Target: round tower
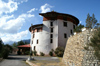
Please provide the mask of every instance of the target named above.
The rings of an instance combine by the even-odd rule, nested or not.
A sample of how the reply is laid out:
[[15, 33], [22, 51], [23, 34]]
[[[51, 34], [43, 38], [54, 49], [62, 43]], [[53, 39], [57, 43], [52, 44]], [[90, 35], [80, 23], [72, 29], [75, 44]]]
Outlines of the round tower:
[[69, 36], [70, 38], [70, 35], [73, 35], [73, 31], [75, 28], [77, 24], [78, 26], [79, 20], [77, 18], [71, 15], [67, 14], [60, 13], [52, 11], [51, 12], [43, 13], [38, 14], [42, 16], [43, 16], [43, 24], [33, 25], [33, 26], [29, 28], [29, 30], [31, 33], [31, 40], [32, 48], [33, 52], [35, 49], [39, 55], [41, 51], [42, 52], [46, 54], [48, 54], [51, 49], [55, 49], [54, 50], [58, 47], [60, 46], [61, 47], [65, 47], [66, 45], [66, 43]]

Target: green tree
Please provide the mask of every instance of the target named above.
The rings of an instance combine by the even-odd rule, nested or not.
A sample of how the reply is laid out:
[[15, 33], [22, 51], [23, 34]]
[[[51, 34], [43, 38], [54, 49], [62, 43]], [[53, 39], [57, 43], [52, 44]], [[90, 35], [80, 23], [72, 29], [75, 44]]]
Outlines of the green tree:
[[12, 44], [12, 48], [13, 47], [17, 48], [17, 44], [15, 42]]
[[77, 26], [76, 27], [74, 30], [74, 32], [81, 32], [81, 29], [85, 26], [81, 24], [80, 24]]
[[1, 52], [3, 47], [3, 43], [0, 37], [0, 52]]
[[100, 20], [99, 23], [98, 22], [94, 28], [96, 29], [100, 27]]
[[25, 44], [22, 40], [18, 42], [17, 45], [17, 46], [21, 45], [25, 45]]
[[94, 56], [97, 57], [97, 58], [100, 62], [100, 28], [98, 28], [94, 33], [93, 37], [90, 39], [91, 43], [90, 41], [89, 46], [91, 46], [94, 50], [95, 51]]
[[88, 13], [86, 21], [86, 27], [88, 28], [92, 28], [90, 29], [94, 28], [94, 27], [97, 23], [97, 21], [94, 14], [92, 16], [88, 15], [90, 14]]
[[55, 51], [54, 51], [56, 55], [56, 56], [61, 57], [63, 57], [64, 52], [64, 48], [62, 47], [57, 47]]
[[0, 57], [2, 57], [2, 53], [3, 47], [3, 43], [0, 37]]
[[25, 44], [29, 44], [26, 42], [25, 40]]

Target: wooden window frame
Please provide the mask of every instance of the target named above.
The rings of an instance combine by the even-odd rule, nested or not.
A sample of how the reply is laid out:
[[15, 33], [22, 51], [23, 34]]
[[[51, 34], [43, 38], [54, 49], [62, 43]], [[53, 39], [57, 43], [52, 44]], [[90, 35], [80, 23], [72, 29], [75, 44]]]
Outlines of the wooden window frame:
[[64, 21], [63, 24], [64, 27], [67, 27], [67, 22]]

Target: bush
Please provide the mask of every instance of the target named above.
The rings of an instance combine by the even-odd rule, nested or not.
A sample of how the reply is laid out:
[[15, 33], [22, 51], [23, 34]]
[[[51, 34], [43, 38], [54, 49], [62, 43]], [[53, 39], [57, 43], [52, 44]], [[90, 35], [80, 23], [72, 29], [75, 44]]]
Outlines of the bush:
[[33, 53], [36, 57], [37, 54], [37, 51], [35, 50], [34, 49]]
[[42, 56], [46, 55], [42, 52], [40, 52], [40, 55]]
[[25, 55], [29, 55], [30, 53], [30, 51], [26, 51], [25, 54]]
[[22, 53], [18, 50], [17, 53], [19, 55]]
[[4, 48], [2, 52], [2, 56], [3, 58], [7, 58], [9, 54], [9, 52], [8, 48]]
[[49, 53], [50, 56], [53, 56], [53, 52], [51, 50]]
[[61, 57], [63, 57], [64, 52], [64, 48], [62, 47], [58, 47], [58, 49], [57, 47], [55, 51], [54, 51], [56, 55], [56, 56]]

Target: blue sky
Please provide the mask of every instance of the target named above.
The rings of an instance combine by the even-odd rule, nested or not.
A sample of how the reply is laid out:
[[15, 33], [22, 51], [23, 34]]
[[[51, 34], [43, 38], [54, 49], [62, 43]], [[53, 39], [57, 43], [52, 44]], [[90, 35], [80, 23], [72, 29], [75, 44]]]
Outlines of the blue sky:
[[14, 42], [26, 39], [30, 39], [31, 36], [29, 30], [28, 30], [32, 23], [33, 25], [37, 24], [41, 24], [43, 19], [43, 17], [39, 16], [39, 13], [43, 13], [52, 11], [53, 10], [61, 13], [65, 13], [70, 14], [76, 17], [80, 20], [81, 24], [85, 25], [85, 21], [88, 13], [92, 16], [93, 12], [94, 13], [96, 18], [98, 21], [99, 23], [100, 17], [100, 0], [0, 0], [0, 37], [3, 41], [5, 43]]

